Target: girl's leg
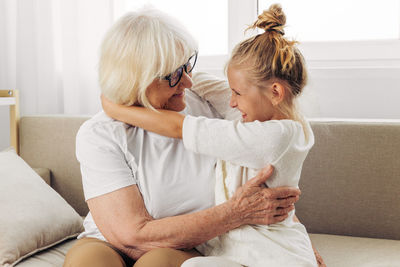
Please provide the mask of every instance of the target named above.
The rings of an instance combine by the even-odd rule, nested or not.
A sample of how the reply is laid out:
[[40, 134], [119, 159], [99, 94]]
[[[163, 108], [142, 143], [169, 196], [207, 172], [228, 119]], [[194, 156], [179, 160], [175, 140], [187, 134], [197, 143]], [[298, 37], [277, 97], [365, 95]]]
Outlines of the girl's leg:
[[181, 266], [184, 267], [243, 267], [240, 264], [221, 257], [209, 256], [205, 257], [197, 257], [191, 258], [185, 261]]
[[180, 267], [183, 262], [188, 259], [194, 257], [201, 256], [196, 250], [184, 251], [168, 248], [157, 248], [159, 249], [154, 249], [146, 253], [141, 257], [137, 261], [134, 265], [134, 267], [157, 267], [155, 266], [164, 267]]

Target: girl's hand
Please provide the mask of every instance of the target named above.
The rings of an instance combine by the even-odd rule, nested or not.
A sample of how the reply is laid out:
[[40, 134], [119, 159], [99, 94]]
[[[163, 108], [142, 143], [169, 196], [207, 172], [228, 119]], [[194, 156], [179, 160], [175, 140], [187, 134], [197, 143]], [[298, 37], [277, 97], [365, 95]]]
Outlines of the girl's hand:
[[323, 260], [321, 256], [317, 250], [316, 250], [314, 246], [313, 245], [314, 254], [315, 256], [319, 267], [326, 267], [326, 265]]
[[114, 103], [107, 98], [102, 94], [101, 95], [101, 104], [103, 109], [107, 116], [111, 117], [111, 118], [119, 120], [114, 116], [117, 116], [118, 113], [116, 112], [120, 107], [120, 105]]

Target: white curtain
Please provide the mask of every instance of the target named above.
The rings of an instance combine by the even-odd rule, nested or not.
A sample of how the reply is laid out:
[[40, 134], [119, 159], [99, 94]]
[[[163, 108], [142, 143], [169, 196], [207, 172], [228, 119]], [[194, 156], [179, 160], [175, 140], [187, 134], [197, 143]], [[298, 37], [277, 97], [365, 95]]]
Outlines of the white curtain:
[[100, 110], [99, 97], [99, 89], [97, 81], [97, 70], [99, 47], [103, 36], [114, 20], [117, 13], [115, 9], [123, 2], [119, 0], [0, 0], [0, 89], [20, 89], [21, 115], [44, 114], [93, 114]]

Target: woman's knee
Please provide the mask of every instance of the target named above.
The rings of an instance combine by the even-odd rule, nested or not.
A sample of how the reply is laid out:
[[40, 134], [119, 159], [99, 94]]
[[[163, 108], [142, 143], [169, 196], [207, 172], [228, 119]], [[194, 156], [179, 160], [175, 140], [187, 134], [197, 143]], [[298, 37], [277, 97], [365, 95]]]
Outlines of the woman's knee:
[[121, 255], [114, 249], [105, 242], [98, 240], [90, 241], [85, 240], [82, 242], [77, 242], [68, 252], [65, 259], [63, 267], [127, 267]]
[[188, 251], [189, 252], [168, 248], [158, 248], [150, 251], [146, 253], [141, 257], [137, 261], [133, 267], [150, 267], [154, 266], [165, 267], [179, 267], [185, 260], [198, 255], [194, 252]]

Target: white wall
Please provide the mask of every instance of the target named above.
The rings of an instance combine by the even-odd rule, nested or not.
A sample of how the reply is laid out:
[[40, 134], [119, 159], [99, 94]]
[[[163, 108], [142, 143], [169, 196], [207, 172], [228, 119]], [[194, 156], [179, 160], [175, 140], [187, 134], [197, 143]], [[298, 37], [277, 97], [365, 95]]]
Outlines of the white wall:
[[345, 118], [361, 118], [384, 119], [400, 119], [400, 67], [380, 68], [379, 67], [371, 68], [353, 67], [355, 68], [329, 68], [319, 69], [321, 68], [310, 69], [310, 81], [305, 98], [311, 102], [312, 110], [307, 110], [308, 116], [312, 117]]
[[16, 34], [17, 30], [16, 21], [16, 3], [11, 0], [2, 0], [0, 3], [0, 8], [2, 16], [0, 16], [0, 82], [2, 89], [15, 89], [11, 87], [16, 85]]
[[0, 151], [10, 146], [10, 142], [9, 127], [9, 107], [5, 106], [0, 106]]
[[[16, 83], [16, 34], [16, 11], [15, 7], [16, 3], [10, 4], [13, 0], [2, 0], [0, 3], [0, 9], [4, 10], [4, 16], [0, 16], [0, 84], [4, 87], [0, 89], [16, 89], [14, 87]], [[9, 106], [0, 106], [0, 151], [10, 145], [9, 138]]]

